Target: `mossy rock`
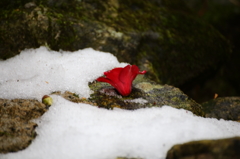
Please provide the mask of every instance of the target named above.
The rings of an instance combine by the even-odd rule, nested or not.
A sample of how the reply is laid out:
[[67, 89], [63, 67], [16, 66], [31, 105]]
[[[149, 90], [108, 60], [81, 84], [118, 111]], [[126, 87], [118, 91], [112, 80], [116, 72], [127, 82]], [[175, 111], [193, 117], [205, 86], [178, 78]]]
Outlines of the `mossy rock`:
[[206, 117], [213, 118], [228, 120], [231, 120], [240, 122], [240, 97], [220, 97], [209, 101], [202, 104], [203, 108], [204, 113], [205, 111]]
[[36, 136], [35, 128], [38, 127], [36, 123], [29, 121], [31, 120], [40, 117], [43, 113], [47, 111], [47, 106], [41, 103], [36, 100], [28, 99], [15, 99], [11, 100], [7, 99], [0, 99], [0, 144], [0, 153], [14, 152], [17, 151], [24, 149], [31, 144], [32, 141]]
[[161, 107], [165, 105], [180, 109], [185, 109], [190, 111], [199, 116], [204, 116], [201, 105], [197, 103], [186, 95], [179, 89], [175, 87], [168, 85], [163, 85], [157, 84], [153, 82], [148, 81], [144, 81], [133, 85], [132, 93], [128, 97], [123, 97], [117, 93], [117, 92], [114, 88], [110, 86], [106, 86], [106, 84], [98, 83], [94, 83], [89, 86], [94, 90], [94, 91], [89, 100], [95, 103], [100, 107], [111, 109], [117, 107], [124, 109], [132, 110], [141, 108], [152, 107]]
[[[136, 64], [142, 69], [146, 69], [150, 78], [163, 84], [170, 84], [176, 86], [182, 85], [193, 79], [201, 79], [213, 71], [217, 69], [219, 65], [227, 59], [231, 50], [227, 41], [221, 34], [212, 27], [191, 14], [183, 1], [176, 1], [170, 2], [164, 1], [160, 2], [156, 1], [145, 1], [133, 0], [127, 1], [109, 0], [105, 1], [93, 0], [85, 0], [81, 1], [73, 0], [60, 1], [42, 0], [38, 0], [30, 3], [23, 1], [18, 5], [11, 5], [13, 9], [2, 9], [0, 13], [2, 16], [0, 30], [0, 58], [6, 59], [15, 55], [25, 48], [34, 48], [45, 45], [54, 50], [59, 50], [59, 49], [72, 51], [89, 47], [102, 51], [113, 53], [121, 61]], [[177, 7], [180, 3], [184, 9]]]
[[167, 85], [161, 85], [151, 81], [145, 78], [141, 78], [139, 75], [134, 82], [132, 91], [129, 96], [124, 97], [119, 94], [113, 87], [106, 83], [98, 82], [93, 82], [89, 84], [89, 86], [93, 92], [88, 99], [84, 98], [80, 98], [75, 94], [70, 92], [66, 92], [62, 93], [58, 92], [54, 93], [60, 95], [66, 99], [78, 103], [85, 103], [89, 104], [103, 108], [109, 109], [118, 108], [130, 110], [134, 110], [142, 108], [159, 107], [166, 105], [170, 106], [175, 108], [188, 110], [199, 116], [206, 116], [202, 110], [202, 106], [191, 99], [186, 95], [179, 89], [175, 87]]
[[235, 137], [233, 138], [222, 139], [216, 140], [206, 140], [194, 141], [182, 144], [175, 145], [167, 152], [167, 156], [166, 159], [194, 159], [198, 158], [211, 159], [239, 159], [240, 157], [240, 150], [239, 152], [240, 146], [240, 137]]

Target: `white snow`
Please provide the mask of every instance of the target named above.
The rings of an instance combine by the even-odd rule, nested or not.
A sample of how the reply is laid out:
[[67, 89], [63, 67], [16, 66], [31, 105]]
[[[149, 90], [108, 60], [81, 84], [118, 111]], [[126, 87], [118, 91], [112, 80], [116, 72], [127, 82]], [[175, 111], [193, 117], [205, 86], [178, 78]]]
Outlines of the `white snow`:
[[89, 48], [87, 49], [77, 51], [72, 53], [64, 51], [57, 52], [53, 51], [48, 51], [46, 47], [41, 47], [38, 49], [29, 49], [24, 51], [19, 55], [6, 61], [2, 61], [0, 64], [0, 97], [12, 99], [13, 98], [35, 98], [40, 99], [44, 94], [48, 94], [56, 90], [63, 91], [68, 90], [74, 92], [78, 94], [82, 97], [89, 97], [90, 91], [88, 86], [88, 82], [92, 81], [103, 74], [103, 72], [116, 67], [124, 66], [127, 64], [119, 64], [116, 58], [112, 54], [108, 53], [103, 53]]
[[142, 98], [135, 98], [137, 99], [127, 100], [123, 100], [126, 102], [136, 103], [143, 104], [148, 103], [148, 101]]
[[[18, 158], [30, 159], [113, 159], [120, 156], [125, 157], [139, 157], [147, 159], [164, 159], [167, 152], [173, 145], [194, 140], [224, 138], [229, 137], [240, 136], [240, 123], [231, 121], [204, 118], [195, 116], [190, 111], [176, 109], [168, 106], [160, 108], [146, 108], [133, 111], [118, 109], [108, 110], [85, 104], [77, 104], [66, 100], [59, 96], [52, 95], [54, 103], [44, 115], [35, 121], [39, 124], [36, 130], [38, 135], [29, 147], [24, 150], [14, 153], [0, 154], [0, 159], [20, 159]], [[43, 95], [48, 94], [54, 91], [69, 91], [77, 93], [82, 97], [89, 97], [91, 91], [88, 86], [88, 82], [92, 81], [103, 74], [103, 72], [111, 69], [115, 67], [122, 67], [126, 65], [125, 63], [119, 63], [113, 55], [89, 49], [80, 50], [72, 53], [63, 51], [57, 52], [47, 50], [44, 46], [37, 49], [24, 50], [21, 54], [6, 61], [0, 61], [0, 98], [36, 98], [40, 100]], [[134, 102], [139, 102], [138, 98]]]

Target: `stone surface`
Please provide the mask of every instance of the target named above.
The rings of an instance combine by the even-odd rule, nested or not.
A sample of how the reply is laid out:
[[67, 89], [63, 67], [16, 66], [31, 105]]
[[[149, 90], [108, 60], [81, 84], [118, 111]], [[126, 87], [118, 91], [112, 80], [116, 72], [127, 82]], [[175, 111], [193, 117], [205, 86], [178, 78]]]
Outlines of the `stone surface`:
[[[0, 58], [5, 59], [18, 54], [21, 50], [31, 47], [35, 48], [44, 45], [54, 50], [62, 49], [72, 51], [89, 47], [99, 50], [113, 53], [121, 61], [136, 64], [142, 69], [148, 70], [148, 76], [162, 84], [168, 84], [176, 86], [182, 85], [191, 80], [197, 81], [208, 76], [224, 61], [228, 58], [231, 50], [227, 40], [212, 27], [191, 14], [183, 1], [145, 1], [133, 0], [127, 1], [109, 0], [105, 1], [93, 0], [72, 0], [50, 1], [38, 0], [34, 4], [26, 1], [17, 2], [12, 2], [9, 9], [1, 9], [0, 14], [4, 16], [1, 20], [0, 33]], [[182, 8], [176, 6], [184, 6]], [[202, 78], [194, 78], [200, 76]], [[19, 7], [16, 6], [19, 2]]]
[[240, 19], [240, 12], [239, 1], [219, 0], [214, 0], [208, 1], [198, 0], [192, 1], [184, 0], [189, 8], [201, 19], [207, 22], [213, 26], [222, 34], [229, 40], [232, 47], [231, 59], [223, 63], [224, 65], [217, 72], [213, 73], [211, 78], [187, 89], [182, 89], [183, 91], [198, 102], [200, 103], [205, 102], [213, 98], [215, 93], [220, 94], [218, 95], [222, 97], [231, 96], [240, 96], [240, 73], [239, 75], [240, 65], [239, 61], [240, 59], [240, 38], [239, 40], [240, 32], [240, 21], [237, 19]]
[[88, 101], [90, 104], [109, 109], [116, 107], [124, 109], [131, 110], [148, 107], [160, 107], [164, 105], [168, 105], [180, 109], [185, 109], [190, 111], [199, 116], [205, 116], [205, 115], [202, 109], [202, 106], [190, 98], [179, 89], [175, 87], [168, 85], [161, 85], [141, 77], [142, 76], [138, 76], [135, 80], [133, 84], [133, 88], [131, 94], [126, 97], [121, 96], [113, 87], [106, 83], [98, 82], [94, 82], [88, 85], [94, 92], [89, 99], [84, 99], [84, 101], [81, 99], [77, 99], [76, 95], [73, 94], [69, 96], [65, 92], [65, 98], [70, 100], [74, 102], [84, 102]]
[[[168, 105], [175, 108], [188, 110], [199, 116], [203, 116], [217, 118], [223, 118], [229, 120], [234, 120], [239, 121], [239, 97], [225, 98], [218, 98], [202, 105], [199, 104], [190, 98], [177, 88], [169, 85], [160, 85], [142, 76], [138, 76], [133, 82], [133, 89], [131, 94], [127, 97], [123, 97], [112, 87], [108, 83], [97, 82], [89, 83], [89, 87], [93, 90], [93, 93], [89, 99], [84, 98], [80, 98], [77, 94], [67, 91], [63, 93], [59, 92], [55, 92], [52, 94], [60, 95], [70, 101], [78, 103], [85, 103], [109, 109], [116, 107], [124, 109], [131, 110], [148, 107], [160, 107], [164, 105]], [[35, 100], [16, 99], [10, 100], [4, 99], [0, 99], [0, 152], [2, 153], [18, 151], [27, 147], [31, 142], [35, 138], [36, 134], [34, 130], [37, 125], [29, 120], [40, 117], [49, 107]], [[195, 155], [206, 157], [211, 157], [214, 155], [221, 155], [221, 152], [213, 152], [214, 146], [219, 145], [226, 142], [218, 141], [202, 141], [198, 143], [194, 143], [193, 145], [197, 145], [196, 147], [192, 146], [186, 146], [194, 148], [186, 150], [181, 148], [175, 147], [169, 151], [169, 156], [174, 157], [179, 155], [184, 155], [186, 154], [191, 157]], [[233, 140], [226, 141], [227, 145], [219, 148], [220, 149], [231, 147], [235, 139]], [[201, 155], [202, 149], [197, 150], [202, 147], [205, 152]], [[239, 138], [235, 141], [239, 143]], [[229, 153], [235, 153], [234, 151]]]
[[202, 104], [204, 112], [206, 113], [206, 117], [221, 119], [237, 121], [240, 122], [240, 97], [220, 97], [204, 103]]
[[[219, 32], [192, 13], [184, 2], [175, 0], [171, 1], [164, 0], [160, 1], [147, 1], [131, 0], [127, 1], [111, 0], [102, 1], [96, 0], [39, 0], [32, 2], [25, 0], [2, 0], [0, 3], [0, 59], [6, 59], [15, 56], [22, 50], [26, 48], [34, 48], [44, 45], [54, 50], [62, 49], [72, 51], [89, 47], [102, 51], [113, 53], [121, 61], [139, 65], [141, 70], [146, 69], [150, 78], [162, 84], [160, 85], [148, 80], [135, 82], [132, 94], [128, 97], [122, 98], [113, 88], [106, 84], [93, 83], [89, 86], [95, 91], [90, 100], [79, 98], [76, 94], [69, 92], [62, 93], [56, 92], [72, 102], [81, 102], [96, 105], [110, 109], [114, 107], [118, 107], [131, 110], [140, 108], [167, 105], [192, 111], [195, 115], [211, 117], [239, 121], [238, 98], [225, 99], [224, 102], [219, 99], [209, 102], [210, 106], [203, 105], [203, 107], [190, 98], [177, 88], [169, 85], [163, 85], [166, 83], [187, 88], [193, 84], [207, 78], [214, 73], [217, 68], [228, 59], [231, 52], [230, 46], [228, 42]], [[37, 124], [28, 121], [39, 116], [45, 112], [47, 108], [36, 101], [22, 100], [7, 100], [1, 99], [0, 110], [1, 114], [0, 121], [0, 144], [0, 152], [18, 151], [28, 146], [37, 134], [33, 131]], [[229, 72], [235, 88], [239, 88], [239, 82], [235, 78], [238, 74]], [[213, 86], [217, 84], [214, 80], [210, 85]], [[21, 103], [28, 103], [24, 107]], [[236, 68], [231, 65], [232, 71]], [[201, 96], [210, 91], [205, 91]], [[222, 85], [221, 80], [218, 85]], [[9, 107], [6, 103], [10, 103]], [[225, 91], [226, 85], [223, 90]]]
[[160, 107], [164, 105], [168, 105], [180, 109], [185, 109], [190, 111], [199, 116], [205, 116], [202, 106], [190, 98], [179, 89], [175, 87], [168, 85], [161, 85], [142, 77], [138, 76], [133, 83], [133, 87], [132, 91], [129, 96], [125, 97], [120, 95], [113, 87], [106, 83], [99, 82], [93, 81], [95, 82], [89, 84], [89, 86], [93, 91], [89, 99], [84, 98], [80, 98], [77, 94], [67, 91], [63, 93], [59, 92], [54, 92], [53, 94], [61, 95], [61, 96], [70, 101], [77, 103], [85, 103], [104, 108], [108, 109], [112, 109], [115, 107], [123, 109], [132, 110], [149, 107]]
[[48, 109], [45, 105], [41, 103], [36, 100], [26, 99], [15, 99], [11, 100], [5, 99], [0, 99], [0, 153], [13, 152], [18, 151], [27, 147], [36, 136], [35, 128], [37, 124], [29, 120], [34, 119], [39, 117]]
[[239, 159], [240, 157], [240, 137], [236, 137], [232, 138], [215, 140], [208, 140], [194, 141], [186, 143], [173, 146], [168, 152], [166, 158], [169, 159]]

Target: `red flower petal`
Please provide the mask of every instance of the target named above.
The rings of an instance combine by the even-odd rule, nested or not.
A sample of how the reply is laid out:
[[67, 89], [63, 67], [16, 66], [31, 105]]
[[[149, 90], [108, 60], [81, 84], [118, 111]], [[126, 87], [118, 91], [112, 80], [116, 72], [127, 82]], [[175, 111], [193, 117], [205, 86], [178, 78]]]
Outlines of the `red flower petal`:
[[100, 77], [96, 80], [100, 82], [105, 82], [110, 84], [115, 87], [114, 84], [114, 82], [107, 78], [103, 77]]
[[136, 77], [139, 74], [145, 74], [146, 72], [147, 71], [142, 71], [140, 72], [138, 67], [135, 65], [128, 65], [123, 68], [115, 68], [109, 71], [103, 73], [107, 77], [99, 77], [97, 80], [97, 81], [102, 82], [106, 82], [110, 84], [117, 89], [120, 94], [124, 96], [130, 95], [132, 87], [132, 82]]
[[132, 82], [135, 77], [136, 77], [135, 74], [137, 75], [136, 71], [137, 72], [139, 71], [138, 68], [133, 67], [129, 65], [127, 65], [127, 66], [123, 68], [121, 72], [120, 71], [119, 79], [123, 84], [124, 82], [125, 87], [131, 87]]
[[96, 80], [100, 82], [105, 82], [110, 84], [114, 87], [117, 88], [120, 82], [118, 78], [119, 75], [121, 70], [123, 69], [121, 68], [115, 68], [109, 71], [105, 72], [104, 71], [104, 75], [107, 77], [100, 77]]
[[139, 74], [144, 74], [148, 71], [143, 70], [145, 71], [139, 71]]
[[110, 79], [115, 82], [119, 82], [119, 81], [118, 77], [120, 73], [123, 68], [115, 68], [109, 71], [105, 72], [104, 71], [104, 75], [106, 76], [106, 78]]

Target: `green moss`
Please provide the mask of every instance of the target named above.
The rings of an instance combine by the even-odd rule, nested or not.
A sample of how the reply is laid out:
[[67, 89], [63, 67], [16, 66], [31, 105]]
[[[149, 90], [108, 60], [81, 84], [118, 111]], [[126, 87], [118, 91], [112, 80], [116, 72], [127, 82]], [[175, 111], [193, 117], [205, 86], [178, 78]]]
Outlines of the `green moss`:
[[[133, 1], [127, 1], [121, 2], [119, 7], [118, 10], [118, 17], [111, 20], [115, 23], [108, 23], [108, 25], [111, 25], [119, 30], [124, 31], [131, 31], [129, 30], [136, 31], [144, 31], [148, 30], [151, 25], [154, 25], [155, 21], [159, 21], [159, 16], [155, 16], [156, 13], [157, 15], [163, 9], [151, 2], [143, 1], [131, 0]], [[155, 26], [153, 26], [157, 29], [159, 27]], [[151, 14], [154, 12], [155, 14]]]
[[[205, 115], [200, 104], [196, 103], [195, 101], [191, 99], [177, 88], [171, 86], [165, 85], [160, 85], [153, 82], [145, 78], [137, 78], [133, 85], [133, 89], [131, 93], [128, 97], [123, 97], [116, 92], [113, 87], [106, 83], [98, 82], [90, 83], [89, 86], [94, 92], [88, 100], [103, 108], [112, 109], [115, 107], [131, 110], [148, 107], [160, 107], [164, 105], [172, 106], [172, 107], [180, 109], [185, 109], [190, 111], [199, 116], [205, 116]], [[145, 100], [145, 103], [135, 103], [130, 101], [137, 98], [141, 98]]]
[[[141, 1], [137, 0], [109, 1], [104, 2], [96, 0], [84, 1], [69, 0], [65, 5], [63, 2], [53, 1], [51, 5], [45, 1], [38, 0], [35, 7], [27, 9], [23, 7], [9, 11], [5, 10], [0, 12], [5, 15], [3, 24], [0, 28], [0, 47], [4, 48], [2, 58], [7, 58], [17, 54], [22, 50], [26, 48], [35, 48], [45, 44], [55, 51], [60, 49], [72, 51], [89, 47], [99, 50], [112, 53], [117, 57], [120, 62], [126, 62], [140, 66], [140, 68], [148, 70], [147, 76], [155, 81], [179, 86], [201, 74], [205, 74], [205, 71], [210, 69], [215, 70], [222, 61], [226, 60], [230, 49], [225, 39], [215, 30], [211, 26], [192, 16], [186, 10], [182, 11], [176, 7], [180, 2], [164, 2], [161, 4], [156, 1]], [[16, 34], [19, 38], [15, 38]]]
[[[230, 46], [223, 36], [209, 25], [194, 17], [180, 13], [175, 14], [174, 12], [164, 12], [162, 11], [161, 15], [168, 20], [165, 21], [161, 19], [159, 22], [161, 29], [166, 28], [166, 30], [159, 29], [157, 32], [159, 37], [154, 37], [146, 36], [146, 38], [142, 38], [140, 45], [139, 52], [139, 57], [140, 59], [144, 58], [151, 62], [154, 69], [153, 74], [160, 79], [159, 82], [177, 85], [181, 85], [182, 84], [189, 79], [190, 79], [210, 68], [214, 69], [218, 68], [220, 62], [225, 60], [230, 57], [227, 53], [231, 52]], [[183, 74], [183, 72], [188, 72], [188, 74]], [[146, 51], [149, 55], [145, 56]]]

